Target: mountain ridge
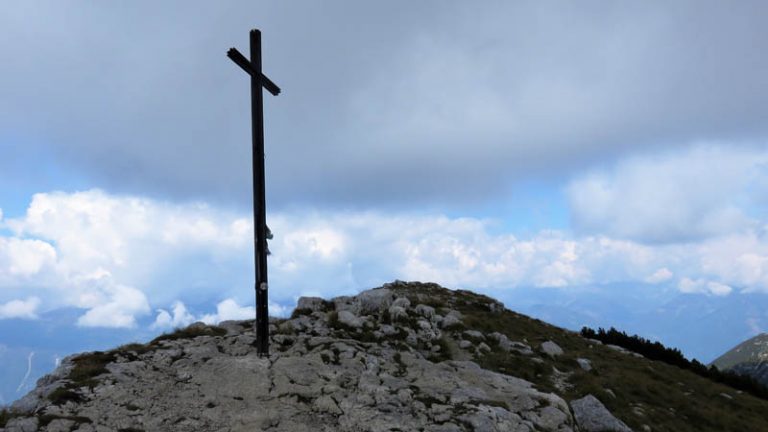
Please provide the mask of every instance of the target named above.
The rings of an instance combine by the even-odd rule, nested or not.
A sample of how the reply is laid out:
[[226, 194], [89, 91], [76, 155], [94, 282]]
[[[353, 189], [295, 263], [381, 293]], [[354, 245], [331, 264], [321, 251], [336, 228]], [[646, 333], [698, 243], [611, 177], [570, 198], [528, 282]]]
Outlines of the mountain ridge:
[[742, 342], [713, 361], [712, 364], [721, 370], [734, 372], [734, 373], [751, 377], [759, 383], [768, 388], [768, 333], [762, 333]]
[[148, 431], [331, 430], [354, 431], [462, 431], [466, 430], [567, 431], [631, 430], [720, 431], [768, 431], [768, 402], [708, 381], [688, 372], [645, 358], [508, 310], [496, 300], [467, 291], [451, 291], [432, 283], [396, 282], [352, 296], [342, 296], [330, 300], [303, 297], [290, 319], [271, 319], [271, 356], [256, 358], [252, 322], [225, 322], [213, 327], [198, 323], [145, 344], [128, 344], [106, 352], [93, 352], [68, 357], [56, 371], [40, 380], [34, 391], [16, 402], [0, 424], [0, 432], [36, 430], [89, 432], [99, 430]]

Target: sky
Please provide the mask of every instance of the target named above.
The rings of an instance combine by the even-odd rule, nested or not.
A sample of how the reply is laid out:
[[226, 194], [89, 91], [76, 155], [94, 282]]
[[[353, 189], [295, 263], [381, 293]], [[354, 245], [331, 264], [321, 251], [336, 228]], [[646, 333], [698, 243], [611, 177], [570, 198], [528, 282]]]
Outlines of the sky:
[[758, 1], [579, 2], [501, 1], [344, 2], [294, 1], [75, 3], [10, 1], [0, 16], [0, 248], [0, 405], [20, 397], [65, 355], [142, 339], [200, 320], [210, 322], [253, 317], [253, 276], [249, 78], [225, 56], [231, 46], [247, 54], [249, 29], [262, 30], [263, 72], [283, 89], [279, 97], [264, 93], [268, 222], [275, 236], [270, 243], [270, 313], [287, 316], [301, 295], [349, 295], [396, 279], [429, 281], [493, 295], [512, 309], [570, 328], [613, 325], [683, 349], [684, 354], [707, 361], [768, 327], [768, 29], [764, 24], [768, 6]]

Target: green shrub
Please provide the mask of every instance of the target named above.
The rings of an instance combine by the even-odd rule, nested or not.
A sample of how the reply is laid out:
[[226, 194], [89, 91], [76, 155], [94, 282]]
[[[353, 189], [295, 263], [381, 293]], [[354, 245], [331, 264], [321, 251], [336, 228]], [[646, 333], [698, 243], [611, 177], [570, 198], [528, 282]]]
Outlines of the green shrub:
[[227, 333], [226, 329], [216, 326], [201, 326], [193, 325], [185, 328], [175, 330], [174, 332], [162, 334], [151, 341], [149, 345], [155, 345], [161, 341], [165, 340], [169, 340], [192, 339], [201, 336], [223, 336]]
[[312, 311], [311, 309], [307, 308], [295, 308], [290, 317], [291, 319], [295, 319], [301, 316], [304, 316], [311, 315]]

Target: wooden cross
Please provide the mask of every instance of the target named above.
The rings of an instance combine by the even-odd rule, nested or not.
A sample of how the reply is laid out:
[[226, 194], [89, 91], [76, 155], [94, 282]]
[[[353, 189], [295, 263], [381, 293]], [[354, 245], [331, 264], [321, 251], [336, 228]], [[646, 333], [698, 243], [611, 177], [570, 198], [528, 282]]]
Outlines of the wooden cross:
[[263, 101], [262, 92], [262, 87], [276, 97], [281, 91], [269, 78], [262, 74], [261, 51], [261, 32], [257, 29], [252, 29], [250, 33], [250, 61], [235, 48], [231, 48], [227, 53], [228, 57], [251, 76], [252, 144], [253, 194], [254, 222], [256, 314], [256, 340], [257, 354], [261, 357], [269, 354], [268, 304], [267, 247], [267, 238], [272, 238], [266, 223], [265, 173], [264, 160]]

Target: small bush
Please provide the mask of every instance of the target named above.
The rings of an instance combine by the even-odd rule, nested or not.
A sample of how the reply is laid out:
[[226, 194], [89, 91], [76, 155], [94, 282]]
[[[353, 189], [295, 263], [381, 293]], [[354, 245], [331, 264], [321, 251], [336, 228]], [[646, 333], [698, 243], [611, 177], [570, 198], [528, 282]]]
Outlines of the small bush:
[[82, 401], [82, 397], [77, 393], [70, 387], [60, 387], [55, 390], [48, 395], [48, 399], [55, 405], [61, 405], [69, 401], [77, 403]]
[[6, 408], [2, 408], [1, 410], [0, 408], [0, 428], [1, 428], [5, 427], [8, 422], [12, 419], [20, 416], [20, 414], [16, 413], [16, 412]]
[[433, 362], [438, 363], [443, 361], [452, 360], [452, 349], [450, 343], [443, 337], [432, 342], [436, 345], [440, 347], [440, 351], [436, 353], [431, 353], [428, 359]]
[[290, 317], [291, 319], [295, 319], [301, 316], [305, 316], [309, 315], [313, 312], [311, 309], [307, 308], [295, 308]]
[[182, 329], [178, 329], [171, 333], [162, 334], [151, 341], [149, 345], [155, 345], [161, 341], [166, 340], [192, 339], [201, 336], [223, 336], [227, 333], [226, 329], [216, 326], [202, 326], [192, 325]]
[[93, 387], [96, 385], [95, 377], [108, 372], [106, 365], [114, 361], [116, 357], [116, 351], [104, 352], [97, 351], [95, 352], [83, 354], [73, 359], [74, 366], [69, 375], [68, 378], [73, 381], [73, 386], [76, 387], [84, 386]]
[[120, 346], [113, 351], [115, 351], [127, 357], [131, 360], [137, 360], [139, 355], [152, 351], [155, 347], [149, 344], [131, 343]]
[[340, 325], [338, 317], [338, 312], [334, 311], [328, 314], [328, 326], [331, 328], [336, 328]]
[[768, 389], [752, 377], [727, 371], [721, 371], [713, 366], [708, 368], [696, 359], [690, 360], [686, 359], [680, 350], [675, 348], [668, 348], [658, 342], [653, 342], [637, 335], [629, 335], [612, 327], [608, 330], [600, 328], [596, 331], [587, 327], [583, 327], [580, 334], [586, 338], [599, 340], [603, 343], [617, 345], [642, 355], [651, 360], [657, 360], [680, 368], [689, 370], [701, 376], [716, 382], [724, 384], [736, 389], [744, 391], [761, 398], [768, 399]]
[[381, 318], [380, 320], [382, 324], [390, 325], [392, 322], [390, 313], [388, 309], [384, 309], [382, 313]]
[[49, 414], [46, 414], [38, 417], [38, 427], [43, 427], [49, 424], [54, 420], [58, 419], [62, 419], [74, 421], [77, 424], [92, 423], [92, 420], [90, 418], [81, 416], [65, 416]]

